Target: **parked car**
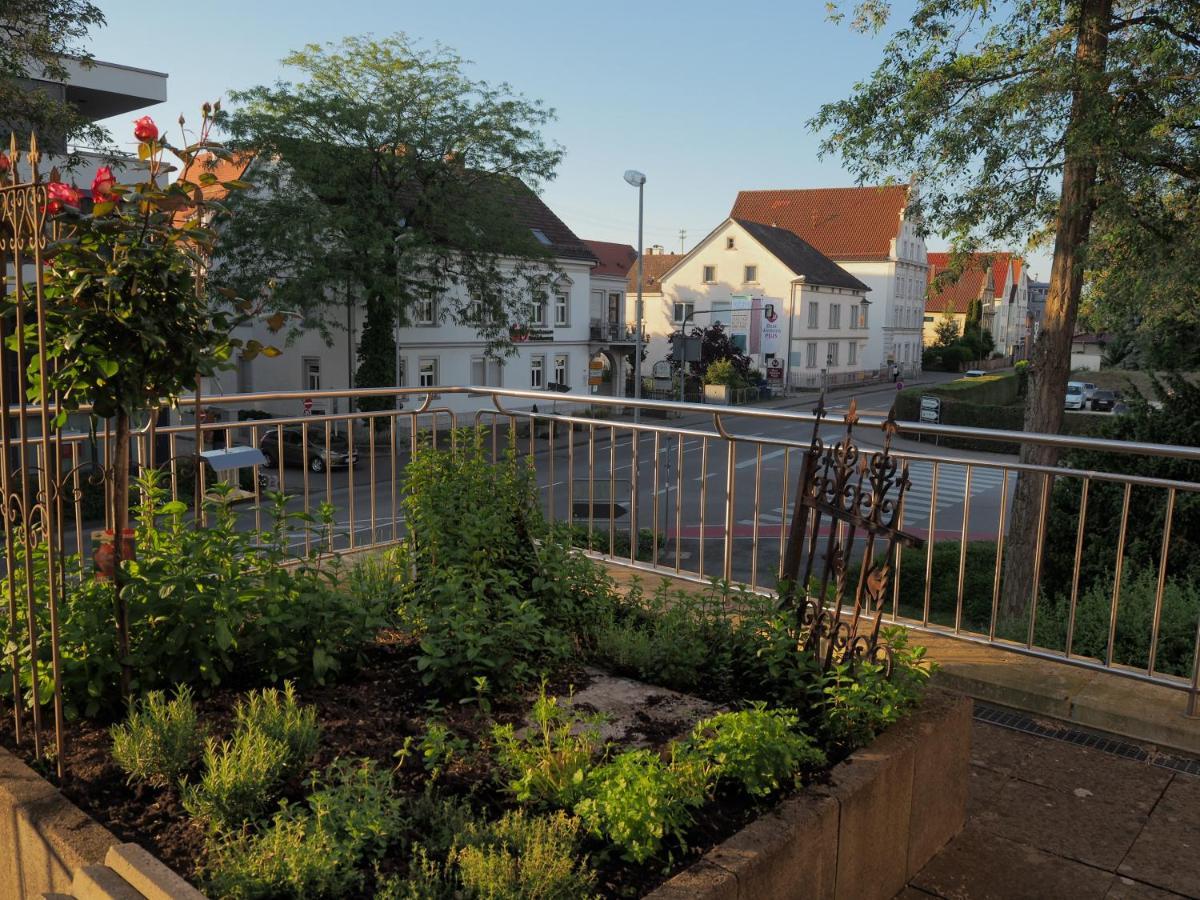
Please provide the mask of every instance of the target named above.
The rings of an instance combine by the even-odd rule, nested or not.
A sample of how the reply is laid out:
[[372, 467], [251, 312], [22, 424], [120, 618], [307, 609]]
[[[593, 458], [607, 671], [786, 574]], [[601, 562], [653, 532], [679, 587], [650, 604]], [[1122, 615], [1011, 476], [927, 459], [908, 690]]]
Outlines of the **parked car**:
[[1091, 407], [1093, 411], [1113, 411], [1116, 405], [1120, 400], [1120, 395], [1119, 391], [1099, 389], [1091, 395]]
[[274, 468], [282, 461], [283, 465], [307, 466], [310, 471], [316, 473], [324, 472], [327, 467], [334, 468], [353, 466], [357, 463], [357, 452], [350, 448], [344, 435], [334, 434], [330, 437], [327, 448], [325, 427], [316, 425], [308, 425], [307, 444], [305, 449], [302, 426], [296, 425], [282, 427], [282, 452], [280, 448], [279, 429], [271, 429], [260, 439], [260, 449], [267, 458], [268, 466]]
[[1083, 397], [1085, 406], [1091, 401], [1093, 395], [1097, 389], [1095, 383], [1086, 382], [1082, 382], [1084, 393]]
[[1072, 410], [1080, 410], [1084, 408], [1085, 400], [1085, 389], [1083, 383], [1077, 382], [1068, 382], [1066, 389], [1065, 409]]
[[986, 373], [982, 370], [976, 369], [967, 370], [964, 374], [964, 377], [970, 378], [974, 378], [983, 377]]

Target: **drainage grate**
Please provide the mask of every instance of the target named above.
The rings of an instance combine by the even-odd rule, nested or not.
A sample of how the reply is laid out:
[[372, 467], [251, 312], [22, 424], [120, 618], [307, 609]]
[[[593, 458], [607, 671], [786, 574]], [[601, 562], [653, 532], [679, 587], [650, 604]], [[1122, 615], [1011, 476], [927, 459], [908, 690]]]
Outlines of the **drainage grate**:
[[1058, 724], [1048, 724], [1022, 713], [983, 704], [976, 701], [974, 707], [974, 718], [979, 721], [1007, 728], [1035, 736], [1066, 742], [1178, 772], [1200, 777], [1200, 759], [1165, 753], [1123, 740]]

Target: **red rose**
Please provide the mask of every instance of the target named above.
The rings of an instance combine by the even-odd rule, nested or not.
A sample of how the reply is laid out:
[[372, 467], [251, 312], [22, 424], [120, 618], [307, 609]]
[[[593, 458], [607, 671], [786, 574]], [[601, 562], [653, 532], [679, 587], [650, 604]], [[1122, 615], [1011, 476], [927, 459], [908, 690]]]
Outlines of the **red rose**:
[[52, 214], [57, 214], [66, 206], [77, 208], [80, 201], [80, 192], [72, 186], [59, 182], [52, 182], [47, 185], [49, 201], [46, 209]]
[[109, 166], [103, 166], [98, 169], [92, 184], [91, 193], [93, 201], [97, 203], [113, 199], [112, 189], [117, 182]]
[[150, 116], [143, 116], [135, 121], [134, 136], [140, 142], [151, 142], [157, 139], [159, 134], [158, 128]]

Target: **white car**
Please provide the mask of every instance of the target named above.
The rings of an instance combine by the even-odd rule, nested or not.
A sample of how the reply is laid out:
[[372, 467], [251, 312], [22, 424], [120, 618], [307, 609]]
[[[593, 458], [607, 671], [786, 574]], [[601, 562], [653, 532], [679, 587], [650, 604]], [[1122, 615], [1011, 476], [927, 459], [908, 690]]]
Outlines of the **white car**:
[[1078, 382], [1068, 382], [1066, 390], [1065, 409], [1072, 410], [1079, 410], [1083, 409], [1086, 401], [1086, 389], [1084, 383]]

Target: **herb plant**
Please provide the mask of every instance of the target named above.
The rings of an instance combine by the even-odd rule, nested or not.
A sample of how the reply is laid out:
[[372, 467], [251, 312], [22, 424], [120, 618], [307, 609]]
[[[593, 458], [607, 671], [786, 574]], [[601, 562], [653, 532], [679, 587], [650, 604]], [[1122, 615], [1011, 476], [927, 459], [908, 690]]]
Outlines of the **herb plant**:
[[190, 689], [185, 685], [178, 688], [173, 699], [168, 701], [162, 691], [151, 691], [143, 700], [132, 702], [126, 722], [111, 729], [114, 761], [128, 774], [130, 782], [141, 781], [155, 787], [165, 787], [174, 783], [189, 771], [199, 754], [202, 743], [202, 730], [199, 724]]
[[316, 708], [312, 706], [300, 706], [296, 701], [294, 683], [287, 681], [282, 691], [272, 688], [249, 692], [243, 699], [239, 700], [235, 709], [236, 729], [238, 733], [256, 732], [281, 743], [287, 748], [287, 763], [283, 772], [284, 779], [299, 773], [317, 752], [320, 730], [316, 720]]
[[260, 817], [275, 801], [285, 774], [291, 762], [289, 748], [285, 743], [254, 729], [241, 729], [230, 739], [223, 742], [209, 739], [204, 755], [202, 776], [195, 785], [184, 784], [182, 791], [184, 807], [191, 816], [204, 821], [216, 830], [227, 830]]
[[798, 731], [799, 722], [795, 709], [769, 709], [760, 701], [749, 709], [719, 714], [696, 724], [688, 744], [690, 750], [710, 761], [716, 779], [739, 783], [751, 796], [764, 797], [786, 786], [801, 769], [813, 770], [826, 764], [825, 754], [813, 744], [812, 739]]
[[500, 820], [464, 834], [465, 844], [451, 855], [453, 873], [467, 896], [486, 898], [535, 898], [547, 900], [582, 900], [595, 895], [596, 876], [578, 850], [582, 829], [580, 820], [561, 811], [545, 817], [527, 815], [523, 810], [507, 812]]

